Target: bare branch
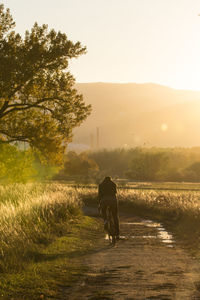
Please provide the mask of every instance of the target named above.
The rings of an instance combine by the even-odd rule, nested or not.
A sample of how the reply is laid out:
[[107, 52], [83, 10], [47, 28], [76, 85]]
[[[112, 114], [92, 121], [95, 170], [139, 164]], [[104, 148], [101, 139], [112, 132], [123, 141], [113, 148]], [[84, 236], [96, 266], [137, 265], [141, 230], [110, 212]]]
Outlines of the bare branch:
[[16, 141], [20, 142], [18, 141], [23, 142], [27, 142], [28, 143], [30, 142], [26, 139], [20, 138], [21, 137], [17, 137], [12, 139], [6, 140], [0, 140], [0, 145], [1, 143], [5, 144], [9, 144], [13, 142], [18, 142]]
[[8, 108], [9, 102], [10, 101], [4, 101], [4, 103], [0, 110], [0, 115]]
[[21, 103], [10, 104], [9, 103], [8, 108], [12, 107], [16, 108], [14, 107], [22, 107], [26, 106], [30, 108], [33, 106], [31, 105], [38, 105], [45, 102], [55, 100], [66, 102], [65, 101], [63, 98], [55, 97], [49, 97], [47, 98], [43, 98], [39, 100], [34, 103], [30, 104], [32, 103], [28, 104], [30, 103], [23, 103], [25, 104]]
[[0, 143], [10, 143], [16, 141], [20, 141], [29, 142], [29, 141], [26, 136], [17, 136], [9, 134], [8, 132], [4, 130], [0, 130], [0, 134], [4, 134], [2, 135], [6, 136], [7, 140], [1, 140], [0, 138]]
[[31, 105], [29, 106], [16, 108], [18, 107], [16, 107], [7, 111], [1, 115], [1, 118], [5, 117], [8, 114], [13, 112], [22, 111], [28, 110], [32, 108], [36, 108], [45, 110], [50, 112], [53, 113], [53, 110], [49, 108], [45, 107], [47, 106], [37, 105]]

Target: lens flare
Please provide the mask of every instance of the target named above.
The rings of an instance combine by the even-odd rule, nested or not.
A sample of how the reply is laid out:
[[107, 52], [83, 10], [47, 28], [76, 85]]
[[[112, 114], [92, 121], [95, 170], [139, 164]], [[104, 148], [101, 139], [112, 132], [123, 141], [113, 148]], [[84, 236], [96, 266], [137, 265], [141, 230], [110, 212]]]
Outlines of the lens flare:
[[161, 130], [163, 131], [167, 131], [168, 129], [168, 125], [165, 123], [164, 122], [161, 126]]

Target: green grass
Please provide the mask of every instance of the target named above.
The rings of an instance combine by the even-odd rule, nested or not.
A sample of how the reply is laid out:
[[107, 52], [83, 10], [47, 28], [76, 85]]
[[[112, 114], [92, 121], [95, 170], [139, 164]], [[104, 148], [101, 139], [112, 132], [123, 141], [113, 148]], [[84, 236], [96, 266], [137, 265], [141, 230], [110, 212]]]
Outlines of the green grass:
[[[77, 260], [94, 247], [102, 231], [102, 226], [97, 221], [82, 216], [81, 207], [83, 202], [89, 205], [97, 206], [97, 187], [77, 188], [70, 187], [64, 184], [52, 184], [19, 184], [4, 186], [0, 186], [0, 293], [4, 299], [24, 299], [39, 299], [44, 295], [45, 299], [51, 298], [58, 299], [63, 292], [63, 287], [73, 284], [84, 271]], [[178, 190], [168, 191], [137, 189], [118, 189], [119, 211], [126, 211], [135, 215], [158, 220], [168, 226], [183, 246], [187, 248], [200, 259], [200, 193], [196, 191], [182, 191]]]
[[10, 185], [0, 186], [0, 237], [1, 241], [0, 246], [0, 299], [62, 299], [63, 290], [73, 284], [85, 271], [80, 265], [79, 259], [90, 250], [95, 248], [97, 239], [102, 232], [102, 224], [90, 218], [83, 216], [81, 208], [82, 202], [80, 193], [75, 189], [68, 186], [57, 184], [14, 184]]
[[31, 259], [30, 253], [37, 250], [38, 247], [45, 246], [52, 242], [58, 237], [64, 235], [71, 226], [72, 222], [79, 218], [81, 214], [81, 202], [77, 194], [74, 189], [56, 184], [40, 185], [19, 185], [1, 186], [0, 189], [1, 198], [0, 205], [0, 238], [1, 242], [0, 247], [0, 271], [5, 272], [13, 270], [13, 271], [23, 269], [25, 266]]
[[65, 236], [58, 238], [48, 246], [39, 248], [34, 252], [32, 254], [32, 260], [24, 271], [12, 273], [5, 273], [0, 275], [0, 294], [2, 299], [27, 299], [31, 300], [38, 299], [63, 299], [64, 291], [74, 284], [85, 273], [85, 268], [80, 266], [80, 259], [89, 251], [94, 250], [98, 240], [102, 233], [102, 224], [88, 217], [82, 217], [78, 221], [72, 225], [70, 231], [67, 232]]

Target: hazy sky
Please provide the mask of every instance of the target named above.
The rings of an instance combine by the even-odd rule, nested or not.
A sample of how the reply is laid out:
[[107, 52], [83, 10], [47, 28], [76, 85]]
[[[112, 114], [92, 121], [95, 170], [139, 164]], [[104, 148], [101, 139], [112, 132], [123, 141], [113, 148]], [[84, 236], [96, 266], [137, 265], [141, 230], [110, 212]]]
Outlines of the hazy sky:
[[200, 0], [56, 0], [0, 0], [6, 7], [10, 8], [16, 24], [16, 31], [23, 33], [26, 29], [30, 29], [35, 21], [41, 24], [47, 24], [51, 27], [66, 33], [69, 39], [75, 42], [79, 40], [82, 44], [87, 46], [87, 54], [72, 62], [70, 68], [73, 74], [78, 82], [153, 82], [183, 89], [200, 89], [200, 16]]

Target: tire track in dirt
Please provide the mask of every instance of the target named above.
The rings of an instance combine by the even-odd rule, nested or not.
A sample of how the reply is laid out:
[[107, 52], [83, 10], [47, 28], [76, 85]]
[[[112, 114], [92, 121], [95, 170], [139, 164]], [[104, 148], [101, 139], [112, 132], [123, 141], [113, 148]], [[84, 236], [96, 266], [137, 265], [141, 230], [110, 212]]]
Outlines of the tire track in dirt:
[[122, 239], [113, 247], [109, 245], [107, 239], [101, 239], [96, 252], [87, 255], [81, 258], [80, 264], [88, 267], [88, 271], [80, 281], [76, 285], [69, 289], [64, 291], [63, 299], [68, 299], [72, 300], [85, 299], [95, 300], [100, 299], [128, 300], [133, 299], [157, 299], [161, 300], [180, 299], [200, 299], [200, 264], [186, 253], [171, 240], [171, 237], [160, 224], [144, 220], [135, 216], [122, 216], [120, 218]]

